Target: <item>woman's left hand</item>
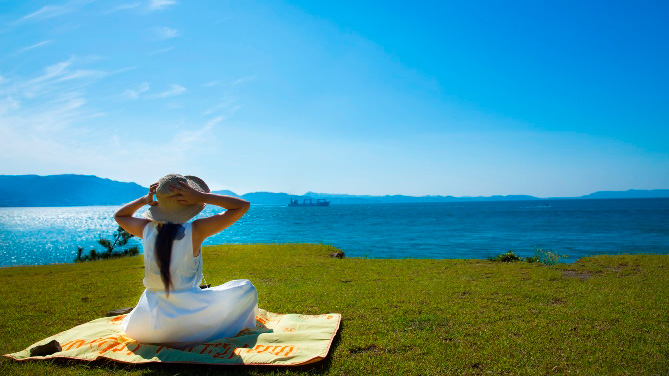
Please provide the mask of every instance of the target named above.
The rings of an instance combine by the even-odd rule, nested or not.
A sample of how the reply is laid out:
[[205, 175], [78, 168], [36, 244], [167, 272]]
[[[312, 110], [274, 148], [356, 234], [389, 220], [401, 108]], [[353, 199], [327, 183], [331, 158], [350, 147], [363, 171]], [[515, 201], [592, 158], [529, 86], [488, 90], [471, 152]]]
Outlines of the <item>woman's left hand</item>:
[[204, 201], [204, 193], [194, 189], [185, 182], [180, 181], [176, 184], [171, 186], [170, 189], [171, 190], [178, 193], [176, 196], [178, 203], [183, 204], [193, 204], [200, 203]]

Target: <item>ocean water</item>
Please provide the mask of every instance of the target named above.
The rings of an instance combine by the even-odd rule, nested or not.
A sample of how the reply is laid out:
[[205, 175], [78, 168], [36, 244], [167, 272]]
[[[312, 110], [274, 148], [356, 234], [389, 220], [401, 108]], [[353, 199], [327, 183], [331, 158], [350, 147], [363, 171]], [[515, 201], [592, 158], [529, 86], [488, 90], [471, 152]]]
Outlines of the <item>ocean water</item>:
[[[669, 254], [669, 199], [621, 199], [617, 200], [571, 200], [400, 204], [364, 204], [293, 208], [274, 206], [252, 206], [247, 215], [229, 229], [208, 239], [204, 244], [249, 243], [320, 243], [329, 244], [344, 250], [348, 257], [390, 258], [484, 258], [511, 250], [522, 256], [533, 256], [535, 248], [551, 249], [562, 255], [569, 255], [562, 261], [571, 262], [588, 255], [635, 253], [654, 253]], [[100, 236], [110, 238], [116, 227], [113, 216], [117, 206], [89, 207], [0, 208], [0, 266], [32, 265], [73, 262], [78, 245], [90, 250]], [[222, 210], [209, 206], [200, 216], [210, 215]], [[140, 244], [134, 238], [128, 246]]]

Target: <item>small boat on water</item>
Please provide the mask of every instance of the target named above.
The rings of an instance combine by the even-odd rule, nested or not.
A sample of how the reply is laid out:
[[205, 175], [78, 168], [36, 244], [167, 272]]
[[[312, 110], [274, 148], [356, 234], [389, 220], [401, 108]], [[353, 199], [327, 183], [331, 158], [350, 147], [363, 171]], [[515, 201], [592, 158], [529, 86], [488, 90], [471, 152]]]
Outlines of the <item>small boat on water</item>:
[[324, 199], [317, 199], [314, 203], [312, 199], [303, 199], [303, 203], [299, 203], [299, 200], [290, 198], [292, 199], [291, 200], [287, 207], [301, 207], [322, 206], [329, 206], [330, 202]]

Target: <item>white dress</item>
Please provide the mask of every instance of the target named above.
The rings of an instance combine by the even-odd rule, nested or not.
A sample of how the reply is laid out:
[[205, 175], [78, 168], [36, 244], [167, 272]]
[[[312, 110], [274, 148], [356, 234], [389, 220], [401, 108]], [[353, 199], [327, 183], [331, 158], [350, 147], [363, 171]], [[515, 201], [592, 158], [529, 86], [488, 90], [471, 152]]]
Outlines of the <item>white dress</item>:
[[219, 286], [203, 289], [199, 287], [203, 277], [202, 270], [202, 253], [193, 258], [192, 241], [192, 223], [183, 224], [173, 243], [170, 268], [170, 275], [174, 288], [167, 297], [156, 260], [154, 247], [157, 234], [157, 223], [151, 222], [145, 226], [143, 233], [145, 276], [143, 283], [146, 288], [137, 305], [123, 320], [123, 329], [127, 335], [141, 343], [158, 344], [176, 348], [181, 348], [195, 345], [215, 339], [234, 336], [246, 327], [255, 327], [255, 319], [258, 312], [257, 304], [258, 300], [256, 289], [249, 280], [233, 280]]

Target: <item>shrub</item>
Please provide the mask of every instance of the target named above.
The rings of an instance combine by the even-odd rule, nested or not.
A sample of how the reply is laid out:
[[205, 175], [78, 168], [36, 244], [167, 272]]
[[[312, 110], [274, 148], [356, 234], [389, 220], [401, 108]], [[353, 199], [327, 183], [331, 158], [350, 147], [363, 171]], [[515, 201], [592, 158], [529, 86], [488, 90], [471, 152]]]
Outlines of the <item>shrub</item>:
[[536, 263], [540, 262], [539, 257], [535, 256], [533, 257], [526, 257], [525, 260], [526, 262], [531, 263]]
[[139, 250], [137, 246], [129, 248], [116, 252], [115, 249], [125, 246], [133, 235], [124, 230], [120, 225], [113, 235], [112, 241], [102, 238], [98, 239], [98, 244], [105, 248], [107, 252], [99, 252], [95, 249], [93, 247], [88, 255], [83, 255], [83, 247], [78, 247], [77, 252], [77, 256], [74, 261], [79, 262], [92, 261], [102, 259], [118, 258], [128, 256], [135, 256], [139, 254]]
[[559, 255], [552, 250], [546, 249], [535, 249], [535, 256], [523, 258], [519, 256], [515, 255], [514, 251], [509, 251], [493, 257], [488, 257], [488, 260], [498, 262], [506, 262], [525, 261], [529, 263], [539, 263], [547, 265], [554, 265], [559, 262], [560, 258], [564, 258], [569, 256], [563, 255]]
[[547, 265], [554, 265], [559, 263], [560, 258], [564, 258], [568, 256], [564, 255], [558, 255], [554, 250], [548, 249], [535, 249], [535, 256], [539, 261], [541, 263]]
[[487, 258], [491, 261], [508, 262], [522, 261], [522, 258], [516, 255], [515, 255], [513, 251], [509, 251], [507, 252], [499, 255], [495, 257], [491, 257]]

